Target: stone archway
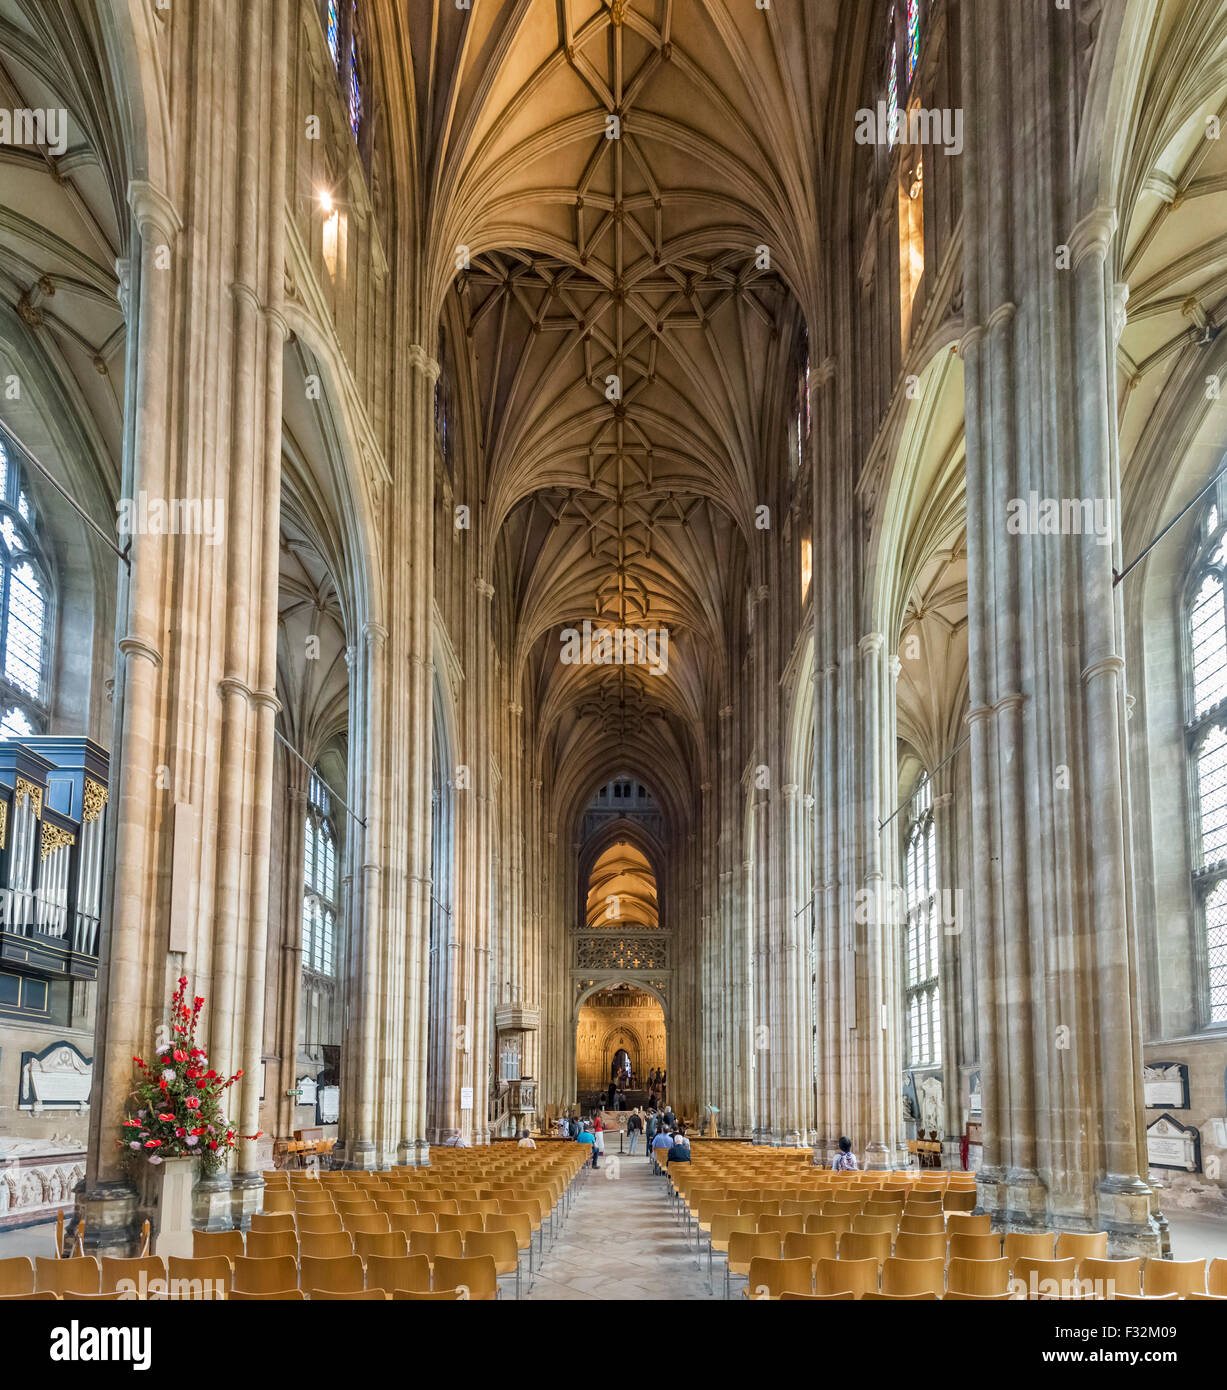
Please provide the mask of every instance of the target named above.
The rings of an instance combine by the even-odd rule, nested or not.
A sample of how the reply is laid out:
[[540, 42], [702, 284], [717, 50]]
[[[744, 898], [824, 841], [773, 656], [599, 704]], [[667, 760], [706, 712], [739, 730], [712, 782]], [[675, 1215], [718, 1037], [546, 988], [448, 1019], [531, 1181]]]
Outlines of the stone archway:
[[654, 991], [630, 982], [614, 982], [597, 988], [581, 999], [576, 1016], [576, 1095], [582, 1103], [609, 1087], [614, 1056], [623, 1049], [630, 1058], [633, 1074], [633, 1089], [642, 1090], [650, 1069], [667, 1067], [667, 1021], [661, 1001]]

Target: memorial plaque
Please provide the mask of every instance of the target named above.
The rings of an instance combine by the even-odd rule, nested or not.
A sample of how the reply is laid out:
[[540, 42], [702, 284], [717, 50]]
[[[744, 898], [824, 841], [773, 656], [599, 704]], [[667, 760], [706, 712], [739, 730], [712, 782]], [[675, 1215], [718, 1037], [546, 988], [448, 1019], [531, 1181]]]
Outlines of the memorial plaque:
[[1145, 1104], [1147, 1108], [1174, 1109], [1189, 1109], [1189, 1090], [1188, 1067], [1185, 1063], [1157, 1061], [1144, 1066], [1144, 1086]]
[[319, 1086], [317, 1105], [317, 1122], [322, 1125], [337, 1123], [339, 1117], [339, 1087], [334, 1085]]
[[313, 1077], [303, 1076], [296, 1082], [298, 1093], [297, 1105], [316, 1105], [318, 1092], [317, 1083]]
[[64, 1040], [50, 1044], [41, 1052], [23, 1052], [20, 1066], [18, 1108], [39, 1114], [46, 1110], [88, 1110], [93, 1077], [93, 1059], [84, 1057], [74, 1044]]
[[1191, 1172], [1201, 1172], [1200, 1134], [1196, 1128], [1183, 1126], [1175, 1117], [1164, 1114], [1147, 1126], [1147, 1149], [1149, 1167]]

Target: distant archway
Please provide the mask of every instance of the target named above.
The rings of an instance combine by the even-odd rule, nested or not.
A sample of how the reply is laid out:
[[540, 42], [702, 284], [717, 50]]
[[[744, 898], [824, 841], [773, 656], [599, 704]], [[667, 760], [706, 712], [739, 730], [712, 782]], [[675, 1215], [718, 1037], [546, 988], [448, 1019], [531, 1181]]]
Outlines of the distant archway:
[[631, 983], [615, 983], [601, 986], [590, 993], [579, 1005], [576, 1024], [576, 1094], [582, 1106], [589, 1107], [606, 1091], [613, 1076], [615, 1061], [625, 1056], [631, 1067], [633, 1091], [645, 1090], [648, 1072], [667, 1068], [667, 1029], [664, 1010], [659, 998], [653, 991]]

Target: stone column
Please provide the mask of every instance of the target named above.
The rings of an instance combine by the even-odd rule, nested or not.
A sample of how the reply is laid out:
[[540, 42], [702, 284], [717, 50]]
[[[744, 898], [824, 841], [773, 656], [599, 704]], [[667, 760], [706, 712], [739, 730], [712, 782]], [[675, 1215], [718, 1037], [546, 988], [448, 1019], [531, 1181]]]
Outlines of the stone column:
[[858, 645], [862, 657], [864, 821], [865, 853], [862, 889], [865, 903], [863, 965], [866, 986], [865, 1051], [867, 1074], [860, 1087], [863, 1098], [862, 1119], [866, 1127], [865, 1166], [869, 1169], [888, 1169], [893, 1161], [893, 1137], [888, 1130], [887, 1070], [888, 1006], [895, 1004], [887, 995], [886, 955], [893, 941], [892, 882], [882, 858], [881, 812], [882, 718], [887, 695], [885, 673], [885, 638], [878, 632], [864, 636]]

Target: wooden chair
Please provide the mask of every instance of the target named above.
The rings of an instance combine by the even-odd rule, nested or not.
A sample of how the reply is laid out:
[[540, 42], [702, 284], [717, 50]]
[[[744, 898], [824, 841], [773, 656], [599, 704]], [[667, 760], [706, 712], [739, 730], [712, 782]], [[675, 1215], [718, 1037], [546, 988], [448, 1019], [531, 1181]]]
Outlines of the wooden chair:
[[979, 1294], [1008, 1294], [1009, 1272], [1009, 1261], [1003, 1258], [981, 1258], [954, 1256], [950, 1260], [947, 1272], [947, 1289], [952, 1292]]
[[27, 1295], [35, 1293], [35, 1275], [33, 1263], [27, 1256], [0, 1259], [0, 1295], [7, 1296]]
[[755, 1258], [779, 1258], [782, 1244], [781, 1237], [775, 1232], [750, 1233], [737, 1231], [730, 1234], [724, 1272], [724, 1297], [729, 1298], [732, 1277], [748, 1277], [751, 1264]]
[[193, 1230], [193, 1257], [200, 1258], [223, 1256], [232, 1262], [245, 1256], [243, 1232], [236, 1230], [229, 1230], [213, 1232], [197, 1230]]
[[964, 1191], [951, 1189], [945, 1193], [942, 1204], [945, 1211], [959, 1213], [969, 1213], [973, 1211], [977, 1203], [977, 1193], [973, 1190]]
[[251, 1230], [261, 1233], [289, 1231], [293, 1233], [296, 1229], [296, 1218], [294, 1213], [278, 1213], [274, 1214], [260, 1212], [251, 1214]]
[[391, 1230], [390, 1217], [386, 1212], [376, 1212], [355, 1216], [342, 1213], [343, 1228], [351, 1235], [366, 1234], [386, 1234]]
[[457, 1231], [463, 1236], [473, 1232], [480, 1232], [484, 1230], [484, 1216], [480, 1214], [461, 1214], [455, 1215], [439, 1214], [437, 1218], [439, 1231]]
[[456, 1215], [460, 1213], [457, 1199], [418, 1199], [418, 1209], [420, 1213], [426, 1213]]
[[432, 1213], [421, 1213], [414, 1215], [398, 1215], [388, 1217], [392, 1232], [401, 1232], [407, 1236], [411, 1236], [416, 1233], [435, 1233], [438, 1228], [438, 1218]]
[[353, 1238], [353, 1250], [365, 1263], [371, 1256], [398, 1257], [408, 1257], [408, 1236], [403, 1232], [397, 1231], [378, 1233], [358, 1233]]
[[839, 1292], [807, 1294], [801, 1293], [784, 1292], [781, 1296], [781, 1301], [848, 1301], [853, 1300], [858, 1296], [849, 1290]]
[[462, 1258], [462, 1235], [458, 1232], [414, 1233], [409, 1236], [409, 1249], [411, 1255], [425, 1255], [432, 1267], [439, 1257], [457, 1259]]
[[1093, 1232], [1089, 1233], [1058, 1231], [1055, 1250], [1055, 1258], [1062, 1259], [1071, 1257], [1077, 1260], [1088, 1258], [1106, 1259], [1107, 1255], [1108, 1234], [1104, 1232]]
[[1207, 1291], [1210, 1296], [1218, 1297], [1227, 1296], [1227, 1258], [1216, 1258], [1211, 1261], [1207, 1271]]
[[1011, 1261], [1013, 1291], [1029, 1300], [1043, 1300], [1080, 1296], [1077, 1278], [1077, 1261], [1072, 1256], [1064, 1259], [1035, 1258], [1027, 1256], [1018, 1256]]
[[915, 1301], [936, 1300], [944, 1297], [941, 1291], [930, 1291], [911, 1294], [898, 1294], [869, 1291], [862, 1296], [863, 1301]]
[[134, 1290], [138, 1298], [147, 1298], [150, 1294], [165, 1296], [167, 1289], [167, 1273], [165, 1263], [161, 1256], [147, 1256], [135, 1258], [105, 1257], [101, 1258], [101, 1293], [120, 1292], [129, 1294]]
[[923, 1234], [910, 1231], [901, 1231], [895, 1238], [893, 1253], [895, 1257], [910, 1260], [928, 1260], [940, 1257], [945, 1264], [946, 1250], [946, 1241], [944, 1235], [939, 1231]]
[[948, 1288], [943, 1300], [950, 1301], [1010, 1301], [1014, 1296], [1007, 1291], [1003, 1293], [975, 1294]]
[[460, 1290], [421, 1291], [397, 1289], [393, 1291], [392, 1297], [393, 1301], [459, 1301], [462, 1297]]
[[236, 1289], [229, 1294], [229, 1301], [303, 1301], [306, 1296], [299, 1288], [288, 1288], [261, 1292]]
[[1162, 1295], [1174, 1293], [1183, 1298], [1194, 1292], [1201, 1293], [1207, 1292], [1205, 1259], [1175, 1261], [1155, 1258], [1150, 1258], [1145, 1261], [1143, 1292], [1148, 1296]]
[[890, 1234], [871, 1234], [859, 1233], [854, 1230], [839, 1237], [839, 1258], [853, 1260], [875, 1259], [880, 1264], [891, 1256], [892, 1241]]
[[300, 1261], [300, 1285], [309, 1296], [317, 1292], [351, 1292], [364, 1289], [364, 1271], [361, 1259], [357, 1255], [350, 1254], [346, 1256], [332, 1257], [303, 1256]]
[[193, 1258], [171, 1256], [167, 1258], [169, 1295], [172, 1300], [211, 1300], [228, 1297], [232, 1285], [233, 1271], [230, 1262], [225, 1256]]
[[811, 1294], [813, 1290], [813, 1264], [807, 1257], [789, 1259], [756, 1257], [751, 1261], [747, 1284], [742, 1291], [742, 1297], [759, 1300], [778, 1300], [784, 1292]]
[[933, 1257], [920, 1259], [892, 1257], [885, 1260], [882, 1267], [881, 1290], [884, 1294], [903, 1297], [930, 1296], [940, 1297], [945, 1289], [945, 1262], [944, 1253]]
[[268, 1295], [272, 1296], [298, 1289], [298, 1270], [296, 1260], [290, 1256], [273, 1257], [241, 1257], [235, 1259], [232, 1283], [232, 1296], [243, 1294]]
[[955, 1212], [945, 1216], [945, 1229], [948, 1236], [956, 1234], [991, 1234], [991, 1216], [987, 1213], [976, 1214]]
[[303, 1233], [299, 1241], [299, 1257], [326, 1258], [341, 1258], [354, 1254], [353, 1241], [347, 1232], [333, 1233]]
[[1050, 1232], [1020, 1233], [1012, 1232], [1005, 1235], [1003, 1248], [1001, 1253], [1012, 1262], [1020, 1258], [1043, 1260], [1052, 1260], [1054, 1256], [1054, 1247], [1055, 1233]]
[[794, 1233], [785, 1234], [781, 1258], [786, 1260], [802, 1258], [809, 1259], [814, 1266], [821, 1259], [833, 1259], [837, 1257], [837, 1237], [831, 1233]]
[[949, 1238], [949, 1255], [951, 1259], [978, 1260], [989, 1261], [1001, 1258], [1001, 1238], [999, 1234], [991, 1233], [986, 1235], [973, 1235], [957, 1234]]
[[875, 1259], [849, 1259], [839, 1258], [834, 1260], [824, 1259], [817, 1262], [814, 1268], [814, 1288], [816, 1293], [830, 1295], [850, 1292], [854, 1298], [860, 1298], [867, 1292], [879, 1290], [879, 1261]]
[[1195, 1291], [1187, 1295], [1188, 1301], [1227, 1301], [1227, 1294], [1200, 1293]]
[[288, 1188], [278, 1190], [270, 1190], [266, 1189], [263, 1195], [263, 1212], [267, 1214], [286, 1213], [292, 1212], [294, 1208], [294, 1199]]
[[528, 1217], [524, 1215], [504, 1213], [500, 1214], [485, 1214], [485, 1229], [487, 1233], [506, 1230], [514, 1234], [519, 1253], [528, 1257], [529, 1272], [532, 1273], [532, 1229]]
[[1175, 1292], [1149, 1295], [1141, 1294], [1132, 1294], [1116, 1293], [1115, 1298], [1119, 1301], [1179, 1301], [1180, 1295]]
[[389, 1297], [388, 1293], [382, 1288], [364, 1288], [354, 1291], [341, 1291], [313, 1290], [310, 1296], [312, 1301], [387, 1301]]
[[41, 1291], [31, 1291], [23, 1293], [0, 1294], [0, 1302], [17, 1301], [59, 1301], [60, 1295], [50, 1289]]
[[788, 1215], [780, 1214], [755, 1217], [756, 1229], [761, 1232], [774, 1232], [783, 1237], [791, 1233], [803, 1233], [805, 1221], [804, 1216], [793, 1214]]
[[852, 1223], [852, 1232], [857, 1234], [876, 1235], [886, 1235], [893, 1238], [896, 1232], [899, 1222], [899, 1217], [891, 1215], [887, 1216], [880, 1215], [872, 1216], [863, 1213], [854, 1217]]
[[436, 1291], [459, 1290], [468, 1301], [491, 1301], [497, 1299], [499, 1290], [496, 1264], [493, 1257], [489, 1255], [461, 1258], [439, 1255], [432, 1264], [432, 1281]]
[[1141, 1260], [1137, 1258], [1118, 1260], [1087, 1257], [1078, 1262], [1078, 1278], [1081, 1285], [1086, 1286], [1089, 1280], [1093, 1292], [1084, 1292], [1082, 1296], [1100, 1299], [1111, 1299], [1118, 1294], [1141, 1294]]
[[262, 1232], [250, 1231], [247, 1237], [246, 1256], [257, 1258], [272, 1258], [289, 1257], [297, 1260], [299, 1253], [299, 1244], [297, 1235], [293, 1232]]
[[69, 1292], [76, 1293], [96, 1294], [100, 1292], [101, 1272], [98, 1260], [92, 1256], [80, 1256], [69, 1258], [35, 1257], [35, 1290], [39, 1292], [52, 1292], [62, 1296]]
[[396, 1290], [429, 1291], [431, 1287], [430, 1261], [423, 1255], [380, 1256], [372, 1255], [367, 1259], [366, 1278], [368, 1287]]
[[472, 1232], [466, 1235], [464, 1242], [464, 1253], [466, 1258], [488, 1256], [494, 1260], [498, 1277], [514, 1276], [516, 1281], [516, 1298], [521, 1296], [521, 1266], [515, 1233], [509, 1230]]
[[340, 1234], [345, 1230], [341, 1217], [335, 1212], [329, 1215], [309, 1216], [298, 1215], [296, 1227], [300, 1240], [303, 1236], [310, 1235]]
[[834, 1234], [837, 1238], [850, 1231], [853, 1219], [852, 1215], [836, 1215], [824, 1213], [820, 1215], [807, 1217], [805, 1229], [807, 1234], [816, 1234], [827, 1233]]
[[125, 1300], [126, 1296], [117, 1291], [111, 1291], [103, 1293], [86, 1293], [71, 1291], [66, 1291], [59, 1296], [66, 1301], [118, 1301]]

